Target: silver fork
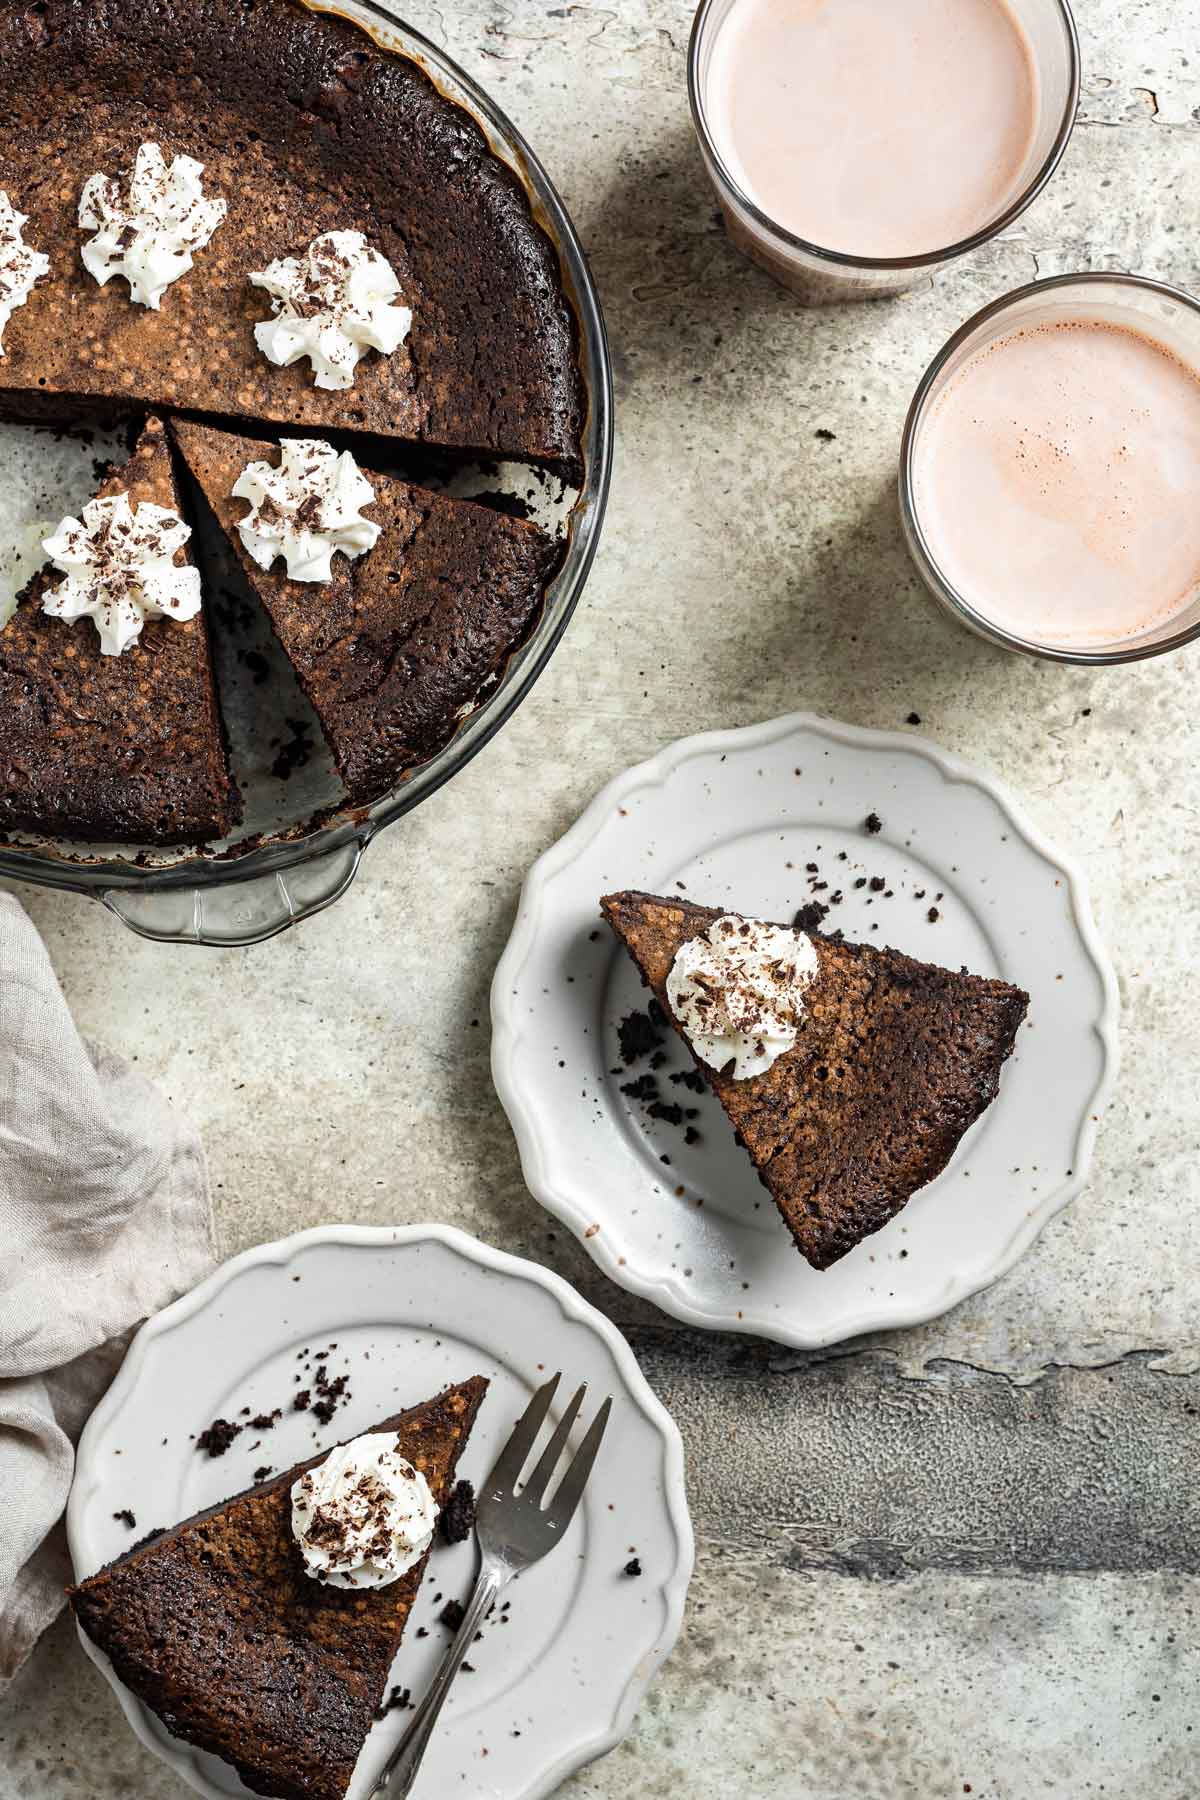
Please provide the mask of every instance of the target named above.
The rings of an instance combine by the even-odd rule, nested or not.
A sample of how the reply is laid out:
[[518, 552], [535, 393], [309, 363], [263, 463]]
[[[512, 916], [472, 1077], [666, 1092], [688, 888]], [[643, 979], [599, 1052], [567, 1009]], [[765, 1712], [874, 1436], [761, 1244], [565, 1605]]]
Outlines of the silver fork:
[[480, 1573], [461, 1625], [434, 1678], [367, 1800], [403, 1800], [410, 1792], [448, 1692], [467, 1655], [480, 1624], [510, 1580], [554, 1549], [564, 1536], [580, 1500], [607, 1425], [612, 1401], [606, 1398], [547, 1506], [542, 1503], [584, 1398], [587, 1384], [578, 1388], [521, 1493], [515, 1488], [548, 1414], [561, 1377], [558, 1372], [533, 1394], [479, 1495], [476, 1508], [476, 1526], [481, 1552]]

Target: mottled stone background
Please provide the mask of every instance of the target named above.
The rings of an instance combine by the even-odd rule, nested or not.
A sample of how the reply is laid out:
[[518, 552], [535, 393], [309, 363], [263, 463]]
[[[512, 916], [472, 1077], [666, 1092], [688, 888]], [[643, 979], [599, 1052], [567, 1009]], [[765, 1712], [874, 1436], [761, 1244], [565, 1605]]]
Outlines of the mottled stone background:
[[[617, 376], [619, 438], [610, 517], [592, 583], [563, 645], [526, 707], [471, 768], [371, 849], [355, 887], [335, 909], [257, 950], [213, 954], [146, 945], [83, 900], [30, 896], [82, 1029], [137, 1060], [203, 1127], [228, 1251], [322, 1220], [446, 1220], [560, 1269], [625, 1329], [686, 1437], [699, 1558], [685, 1635], [625, 1746], [562, 1790], [572, 1800], [943, 1800], [947, 1797], [1194, 1800], [1200, 1582], [1197, 1086], [1197, 654], [1098, 673], [1024, 664], [978, 642], [934, 611], [905, 560], [893, 490], [899, 428], [912, 387], [937, 345], [977, 305], [1037, 274], [1091, 267], [1137, 269], [1195, 287], [1200, 281], [1200, 44], [1194, 0], [1077, 0], [1086, 69], [1080, 122], [1060, 176], [1012, 232], [930, 289], [871, 309], [804, 312], [726, 247], [692, 142], [684, 94], [685, 0], [596, 5], [412, 0], [407, 13], [495, 93], [540, 150], [583, 234], [606, 305]], [[899, 726], [916, 709], [934, 739], [1008, 778], [1043, 829], [1083, 864], [1122, 985], [1125, 1068], [1086, 1192], [1006, 1279], [931, 1326], [811, 1358], [684, 1330], [613, 1287], [530, 1200], [488, 1074], [487, 990], [526, 869], [608, 777], [681, 733], [760, 720], [801, 705], [871, 726]], [[0, 1800], [181, 1800], [183, 1789], [138, 1747], [65, 1623], [53, 1631], [0, 1717]]]

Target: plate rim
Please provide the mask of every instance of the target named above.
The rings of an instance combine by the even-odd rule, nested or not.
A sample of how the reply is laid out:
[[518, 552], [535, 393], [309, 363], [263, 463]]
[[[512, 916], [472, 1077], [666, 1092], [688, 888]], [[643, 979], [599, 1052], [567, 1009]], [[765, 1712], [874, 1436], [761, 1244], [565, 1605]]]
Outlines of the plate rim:
[[[572, 825], [533, 862], [523, 882], [512, 931], [496, 967], [490, 992], [492, 1079], [516, 1140], [523, 1178], [538, 1202], [568, 1227], [609, 1279], [693, 1328], [758, 1336], [796, 1349], [815, 1350], [878, 1330], [904, 1329], [930, 1321], [999, 1280], [1013, 1268], [1052, 1220], [1076, 1199], [1087, 1181], [1099, 1122], [1111, 1098], [1119, 1067], [1119, 991], [1116, 974], [1095, 924], [1084, 875], [1076, 862], [1046, 837], [1005, 782], [920, 733], [854, 725], [800, 709], [750, 726], [716, 729], [679, 738], [613, 777], [596, 793]], [[998, 1257], [977, 1277], [950, 1276], [933, 1299], [907, 1304], [864, 1303], [846, 1324], [816, 1329], [746, 1306], [723, 1313], [698, 1308], [664, 1275], [649, 1278], [634, 1271], [603, 1232], [588, 1233], [593, 1215], [574, 1203], [569, 1189], [557, 1184], [547, 1137], [515, 1071], [523, 1029], [517, 1018], [515, 990], [535, 948], [548, 886], [593, 842], [622, 801], [641, 788], [662, 788], [684, 763], [707, 755], [758, 750], [802, 732], [860, 752], [903, 751], [925, 757], [948, 783], [982, 789], [1006, 815], [1015, 834], [1063, 876], [1072, 922], [1101, 983], [1101, 1006], [1089, 1029], [1101, 1044], [1101, 1068], [1075, 1132], [1071, 1174], [1024, 1214]]]
[[[192, 1289], [146, 1320], [139, 1328], [111, 1385], [88, 1417], [79, 1440], [66, 1515], [67, 1538], [73, 1571], [78, 1579], [85, 1512], [101, 1480], [94, 1467], [97, 1444], [134, 1389], [152, 1345], [204, 1310], [246, 1267], [274, 1264], [283, 1266], [300, 1252], [329, 1243], [367, 1250], [438, 1242], [464, 1259], [511, 1279], [531, 1281], [551, 1295], [565, 1318], [589, 1326], [609, 1348], [628, 1395], [655, 1429], [661, 1445], [665, 1512], [676, 1547], [675, 1567], [659, 1588], [666, 1614], [655, 1644], [638, 1658], [622, 1687], [606, 1728], [586, 1737], [522, 1789], [521, 1800], [546, 1800], [571, 1774], [614, 1749], [628, 1735], [642, 1699], [674, 1648], [682, 1626], [695, 1558], [695, 1544], [686, 1491], [684, 1445], [677, 1424], [649, 1385], [632, 1349], [618, 1327], [553, 1270], [490, 1245], [455, 1226], [432, 1222], [391, 1226], [332, 1224], [315, 1226], [245, 1250], [224, 1261]], [[200, 1783], [184, 1739], [163, 1744], [148, 1728], [142, 1704], [119, 1679], [108, 1660], [76, 1626], [84, 1650], [108, 1680], [137, 1739], [199, 1794], [212, 1791]]]

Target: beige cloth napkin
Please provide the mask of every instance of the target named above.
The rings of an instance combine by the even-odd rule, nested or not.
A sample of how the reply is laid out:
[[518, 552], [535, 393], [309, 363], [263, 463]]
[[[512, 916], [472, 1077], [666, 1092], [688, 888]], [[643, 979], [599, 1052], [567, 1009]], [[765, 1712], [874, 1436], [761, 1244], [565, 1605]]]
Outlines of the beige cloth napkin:
[[111, 1054], [79, 1038], [40, 937], [16, 899], [0, 892], [0, 1693], [62, 1605], [70, 1570], [61, 1520], [74, 1468], [74, 1443], [85, 1419], [116, 1370], [132, 1327], [203, 1276], [214, 1261], [212, 1213], [203, 1150], [195, 1132], [148, 1080]]

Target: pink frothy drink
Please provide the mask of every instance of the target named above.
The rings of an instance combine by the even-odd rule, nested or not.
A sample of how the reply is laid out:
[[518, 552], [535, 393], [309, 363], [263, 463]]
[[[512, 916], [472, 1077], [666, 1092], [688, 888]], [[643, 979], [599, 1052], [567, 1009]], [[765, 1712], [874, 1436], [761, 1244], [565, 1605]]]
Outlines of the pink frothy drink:
[[849, 255], [896, 259], [936, 251], [973, 235], [1001, 213], [1018, 192], [1035, 128], [1037, 76], [1031, 45], [1005, 0], [740, 0], [715, 43], [709, 78], [710, 126], [739, 185], [771, 219], [810, 243]]
[[1080, 658], [1116, 660], [1143, 647], [1164, 648], [1192, 630], [1200, 605], [1200, 306], [1188, 296], [1136, 278], [1097, 275], [1039, 283], [979, 316], [940, 372], [931, 371], [910, 417], [902, 469], [902, 502], [917, 563], [938, 596], [1012, 644]]
[[896, 291], [1000, 229], [1037, 192], [1058, 162], [1073, 120], [1078, 71], [1073, 27], [1064, 0], [704, 0], [693, 35], [691, 66], [693, 110], [704, 152], [735, 241], [808, 299]]

